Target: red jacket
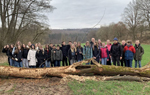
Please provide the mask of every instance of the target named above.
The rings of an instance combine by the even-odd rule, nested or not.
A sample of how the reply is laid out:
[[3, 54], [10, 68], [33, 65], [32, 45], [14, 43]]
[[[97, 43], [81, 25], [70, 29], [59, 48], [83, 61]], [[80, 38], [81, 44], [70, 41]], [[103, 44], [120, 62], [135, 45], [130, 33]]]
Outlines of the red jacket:
[[109, 59], [109, 52], [107, 48], [106, 47], [104, 48], [100, 48], [100, 52], [101, 50], [100, 54], [101, 52], [100, 56], [101, 54], [100, 58], [105, 58]]
[[124, 52], [126, 61], [127, 60], [133, 60], [135, 52], [136, 52], [134, 47], [131, 45], [129, 47], [127, 46], [124, 47]]

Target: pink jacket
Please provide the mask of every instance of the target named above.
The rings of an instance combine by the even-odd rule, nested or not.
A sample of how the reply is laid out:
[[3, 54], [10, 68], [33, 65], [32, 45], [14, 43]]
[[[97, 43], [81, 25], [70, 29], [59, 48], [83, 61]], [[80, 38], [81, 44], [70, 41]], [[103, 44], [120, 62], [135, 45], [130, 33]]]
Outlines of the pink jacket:
[[107, 44], [106, 46], [109, 52], [111, 50], [111, 46], [113, 45], [109, 44], [110, 45]]

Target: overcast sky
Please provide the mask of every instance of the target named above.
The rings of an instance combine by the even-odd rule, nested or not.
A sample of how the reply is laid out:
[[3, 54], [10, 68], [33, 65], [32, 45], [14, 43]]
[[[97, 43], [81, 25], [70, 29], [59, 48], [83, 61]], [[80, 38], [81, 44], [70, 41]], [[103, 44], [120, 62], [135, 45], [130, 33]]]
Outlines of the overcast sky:
[[52, 0], [51, 3], [52, 7], [53, 6], [57, 8], [51, 13], [47, 13], [47, 15], [49, 19], [49, 23], [51, 28], [54, 29], [58, 29], [75, 28], [90, 28], [94, 26], [102, 17], [105, 10], [105, 14], [102, 20], [98, 26], [96, 27], [100, 27], [100, 25], [107, 25], [112, 22], [117, 22], [121, 20], [121, 14], [123, 13], [124, 9], [131, 0]]

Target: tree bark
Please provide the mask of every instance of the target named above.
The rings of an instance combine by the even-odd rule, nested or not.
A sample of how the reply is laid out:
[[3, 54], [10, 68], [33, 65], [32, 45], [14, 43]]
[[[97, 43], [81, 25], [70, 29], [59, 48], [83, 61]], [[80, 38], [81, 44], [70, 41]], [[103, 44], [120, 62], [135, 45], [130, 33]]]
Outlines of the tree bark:
[[[73, 65], [64, 67], [60, 67], [46, 68], [21, 68], [6, 66], [0, 66], [0, 77], [12, 77], [29, 78], [44, 78], [46, 76], [64, 77], [65, 77], [69, 75], [75, 75], [90, 74], [92, 73], [98, 75], [112, 76], [121, 75], [128, 75], [133, 76], [146, 77], [150, 78], [150, 68], [140, 68], [142, 69], [124, 67], [118, 66], [113, 66], [101, 65], [98, 63], [92, 58], [90, 59], [81, 61], [81, 62], [74, 63]], [[91, 61], [96, 65], [82, 65], [83, 63], [87, 63], [89, 62]]]

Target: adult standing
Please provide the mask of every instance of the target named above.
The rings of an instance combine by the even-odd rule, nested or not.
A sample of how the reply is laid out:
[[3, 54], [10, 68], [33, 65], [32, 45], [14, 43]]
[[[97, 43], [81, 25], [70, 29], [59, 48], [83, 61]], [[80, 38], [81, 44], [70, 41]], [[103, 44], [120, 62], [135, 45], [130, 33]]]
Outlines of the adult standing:
[[68, 66], [67, 58], [68, 52], [68, 48], [64, 40], [62, 43], [62, 46], [59, 48], [62, 50], [63, 56], [62, 65], [64, 66]]
[[[126, 66], [126, 62], [124, 58], [125, 57], [124, 54], [125, 56], [124, 51], [123, 54], [121, 61], [120, 59], [121, 63], [121, 66]], [[125, 40], [122, 40], [122, 46], [121, 44], [122, 50], [124, 50], [124, 47], [127, 45]]]
[[141, 63], [142, 57], [144, 53], [144, 49], [143, 48], [140, 44], [140, 41], [138, 40], [136, 40], [135, 45], [135, 47], [134, 47], [136, 51], [135, 55], [134, 56], [135, 64], [135, 68], [137, 68], [137, 64], [139, 64], [139, 68], [141, 68]]
[[[114, 40], [114, 42], [112, 46], [111, 45], [110, 56], [112, 58], [114, 66], [115, 65], [116, 66], [120, 66], [120, 60], [122, 59], [122, 55], [123, 51], [122, 53], [122, 48], [120, 44], [118, 43], [118, 39], [116, 38], [114, 38], [113, 42]], [[117, 61], [117, 65], [116, 63]]]
[[107, 65], [111, 65], [111, 63], [110, 52], [112, 44], [111, 44], [110, 40], [107, 40], [107, 45], [106, 46], [108, 50], [109, 56], [109, 60], [107, 61]]

